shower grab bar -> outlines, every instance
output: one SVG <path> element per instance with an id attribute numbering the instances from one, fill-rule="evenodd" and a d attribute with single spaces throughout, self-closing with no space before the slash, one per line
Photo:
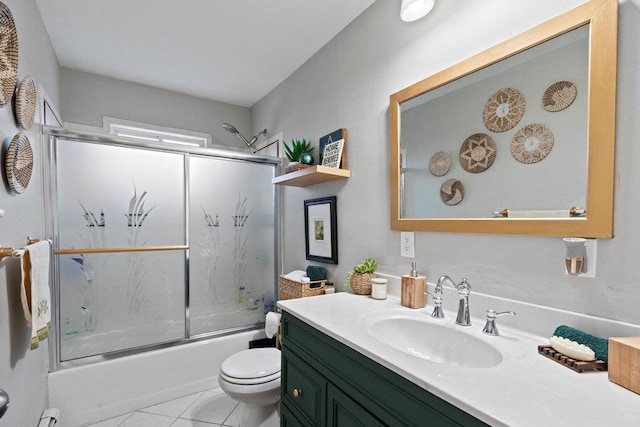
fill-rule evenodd
<path id="1" fill-rule="evenodd" d="M 189 246 L 185 245 L 179 245 L 175 246 L 154 246 L 132 247 L 115 247 L 93 248 L 78 248 L 56 249 L 53 254 L 60 255 L 87 254 L 108 253 L 135 252 L 158 251 L 189 250 Z"/>

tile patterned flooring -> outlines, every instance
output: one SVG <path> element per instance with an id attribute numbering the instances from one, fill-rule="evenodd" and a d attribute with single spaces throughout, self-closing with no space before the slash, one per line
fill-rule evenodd
<path id="1" fill-rule="evenodd" d="M 211 427 L 217 426 L 238 427 L 242 406 L 225 394 L 218 386 L 214 389 L 186 396 L 103 421 L 86 427 Z"/>

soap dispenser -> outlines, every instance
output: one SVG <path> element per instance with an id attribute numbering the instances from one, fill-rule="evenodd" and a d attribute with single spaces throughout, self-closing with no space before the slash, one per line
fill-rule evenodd
<path id="1" fill-rule="evenodd" d="M 421 308 L 426 306 L 426 276 L 420 276 L 417 271 L 416 262 L 412 262 L 412 267 L 409 275 L 403 275 L 401 278 L 401 305 L 412 309 Z"/>

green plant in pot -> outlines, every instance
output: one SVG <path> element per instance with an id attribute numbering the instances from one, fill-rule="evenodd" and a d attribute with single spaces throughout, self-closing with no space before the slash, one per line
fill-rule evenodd
<path id="1" fill-rule="evenodd" d="M 361 263 L 355 266 L 348 274 L 343 284 L 345 290 L 348 283 L 351 287 L 354 294 L 363 295 L 370 295 L 372 287 L 371 283 L 371 279 L 376 277 L 375 272 L 378 266 L 377 261 L 371 258 L 367 258 Z"/>
<path id="2" fill-rule="evenodd" d="M 311 165 L 314 161 L 312 154 L 314 148 L 311 144 L 311 142 L 304 139 L 300 140 L 299 139 L 295 139 L 291 141 L 291 146 L 287 145 L 287 142 L 284 143 L 285 153 L 289 161 L 294 164 L 298 162 Z"/>

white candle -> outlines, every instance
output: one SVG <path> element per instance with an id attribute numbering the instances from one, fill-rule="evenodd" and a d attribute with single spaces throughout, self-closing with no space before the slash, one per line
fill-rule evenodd
<path id="1" fill-rule="evenodd" d="M 372 278 L 372 291 L 371 298 L 376 299 L 382 300 L 387 298 L 387 279 L 379 278 Z"/>

